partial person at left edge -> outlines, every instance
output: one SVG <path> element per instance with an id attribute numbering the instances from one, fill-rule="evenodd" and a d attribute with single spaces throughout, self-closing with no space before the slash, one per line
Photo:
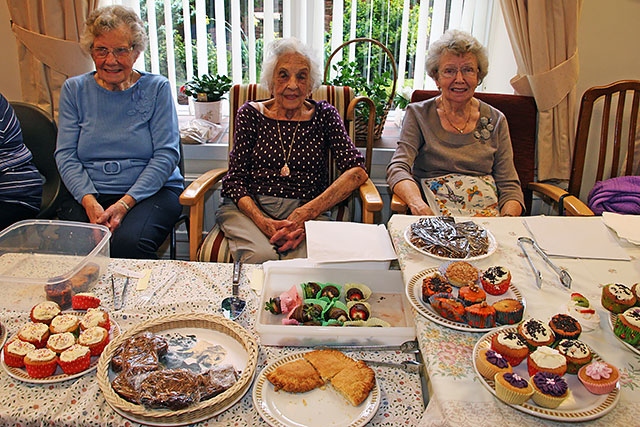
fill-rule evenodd
<path id="1" fill-rule="evenodd" d="M 29 149 L 25 146 L 20 123 L 12 107 L 6 98 L 0 93 L 0 230 L 1 230 L 18 221 L 35 218 L 39 212 L 41 204 L 43 179 L 33 162 L 33 156 Z"/>
<path id="2" fill-rule="evenodd" d="M 69 78 L 62 87 L 59 110 L 59 129 L 55 156 L 61 176 L 71 196 L 62 202 L 58 215 L 60 219 L 87 222 L 106 225 L 113 232 L 110 244 L 111 256 L 121 258 L 155 259 L 159 248 L 172 230 L 182 210 L 178 197 L 185 186 L 179 169 L 180 143 L 178 120 L 170 83 L 165 77 L 136 70 L 132 67 L 149 42 L 142 22 L 133 10 L 120 6 L 107 6 L 96 10 L 88 16 L 80 44 L 92 56 L 96 71 Z"/>

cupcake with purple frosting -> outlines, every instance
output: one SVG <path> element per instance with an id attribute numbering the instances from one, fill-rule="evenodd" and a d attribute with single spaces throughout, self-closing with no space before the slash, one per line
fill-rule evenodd
<path id="1" fill-rule="evenodd" d="M 532 397 L 534 402 L 539 406 L 552 409 L 557 407 L 569 396 L 569 390 L 567 382 L 560 376 L 556 374 L 542 371 L 538 371 L 534 376 L 530 378 L 529 382 L 533 388 L 534 392 Z"/>
<path id="2" fill-rule="evenodd" d="M 495 389 L 497 397 L 508 404 L 515 404 L 519 405 L 527 401 L 532 396 L 534 392 L 533 388 L 526 379 L 523 378 L 516 373 L 510 372 L 501 372 L 496 374 L 494 378 L 495 384 Z"/>
<path id="3" fill-rule="evenodd" d="M 512 368 L 508 361 L 499 353 L 491 349 L 481 349 L 478 353 L 476 364 L 478 371 L 485 379 L 493 379 L 496 374 L 502 372 L 512 372 Z"/>

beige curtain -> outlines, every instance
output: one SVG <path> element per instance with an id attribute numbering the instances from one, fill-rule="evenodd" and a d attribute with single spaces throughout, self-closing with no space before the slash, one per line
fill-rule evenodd
<path id="1" fill-rule="evenodd" d="M 60 87 L 68 77 L 93 70 L 92 59 L 82 51 L 78 42 L 86 17 L 97 7 L 100 0 L 7 0 L 8 7 L 12 22 L 12 30 L 16 38 L 21 78 L 21 87 L 24 101 L 35 104 L 57 117 Z"/>
<path id="2" fill-rule="evenodd" d="M 576 122 L 576 84 L 579 72 L 577 41 L 578 24 L 582 0 L 501 0 L 501 6 L 517 65 L 517 75 L 511 79 L 511 85 L 518 94 L 535 97 L 539 112 L 537 148 L 538 164 L 538 180 L 569 180 Z"/>

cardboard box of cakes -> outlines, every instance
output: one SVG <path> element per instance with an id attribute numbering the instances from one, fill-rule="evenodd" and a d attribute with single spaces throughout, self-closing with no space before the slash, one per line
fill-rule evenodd
<path id="1" fill-rule="evenodd" d="M 399 345 L 405 341 L 414 339 L 416 335 L 409 302 L 406 298 L 401 272 L 397 270 L 366 270 L 339 268 L 297 267 L 272 267 L 266 272 L 255 326 L 263 345 L 286 346 L 350 345 L 379 346 Z"/>
<path id="2" fill-rule="evenodd" d="M 36 304 L 46 299 L 56 301 L 63 309 L 71 307 L 71 298 L 75 293 L 89 292 L 94 284 L 107 269 L 110 257 L 109 246 L 110 231 L 105 226 L 93 224 L 53 220 L 24 220 L 16 223 L 0 232 L 0 307 L 7 310 L 28 311 Z"/>

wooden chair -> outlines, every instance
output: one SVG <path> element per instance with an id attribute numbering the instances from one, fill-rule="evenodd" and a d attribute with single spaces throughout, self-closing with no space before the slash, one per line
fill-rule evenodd
<path id="1" fill-rule="evenodd" d="M 567 191 L 550 184 L 536 182 L 528 184 L 531 190 L 542 194 L 558 205 L 558 212 L 565 215 L 576 216 L 591 216 L 594 212 L 580 199 L 582 187 L 591 189 L 596 181 L 633 174 L 633 161 L 636 135 L 638 128 L 638 119 L 640 99 L 640 80 L 622 80 L 603 86 L 598 86 L 587 89 L 581 98 L 571 172 Z M 589 146 L 589 135 L 591 130 L 599 131 L 599 138 L 593 138 Z M 598 109 L 593 107 L 602 102 L 601 119 Z M 595 177 L 587 176 L 590 171 L 595 171 Z M 615 102 L 615 109 L 611 108 Z M 626 155 L 626 165 L 624 160 Z"/>
<path id="2" fill-rule="evenodd" d="M 185 189 L 180 198 L 182 204 L 189 207 L 189 234 L 190 260 L 218 262 L 230 262 L 231 256 L 227 242 L 217 224 L 203 237 L 203 230 L 205 197 L 222 178 L 227 172 L 227 168 L 218 168 L 206 172 L 195 180 Z M 344 121 L 351 136 L 354 141 L 355 131 L 354 120 L 355 108 L 358 103 L 365 102 L 370 110 L 369 130 L 365 156 L 367 173 L 370 173 L 373 145 L 374 107 L 373 102 L 367 97 L 356 97 L 352 89 L 347 87 L 329 86 L 323 85 L 312 93 L 312 98 L 318 100 L 326 100 L 337 108 Z M 236 112 L 246 101 L 253 100 L 266 99 L 270 97 L 269 91 L 257 84 L 234 85 L 230 92 L 229 145 L 231 151 L 234 139 L 234 124 Z M 361 212 L 362 222 L 367 223 L 373 223 L 375 213 L 381 211 L 383 206 L 382 200 L 373 182 L 369 179 L 360 188 L 358 192 L 362 208 Z M 352 203 L 344 203 L 333 209 L 335 219 L 342 220 L 351 220 L 353 216 Z M 336 177 L 333 169 L 329 176 Z"/>
<path id="3" fill-rule="evenodd" d="M 481 100 L 503 112 L 507 119 L 512 143 L 515 167 L 523 189 L 526 212 L 531 212 L 532 198 L 532 191 L 526 187 L 528 183 L 534 181 L 535 175 L 535 155 L 537 124 L 537 107 L 533 97 L 517 95 L 492 93 L 476 92 L 475 97 Z M 438 96 L 441 92 L 434 90 L 415 90 L 412 95 L 411 102 L 423 101 Z M 408 205 L 398 196 L 393 193 L 391 203 L 391 211 L 395 213 L 406 213 Z"/>

